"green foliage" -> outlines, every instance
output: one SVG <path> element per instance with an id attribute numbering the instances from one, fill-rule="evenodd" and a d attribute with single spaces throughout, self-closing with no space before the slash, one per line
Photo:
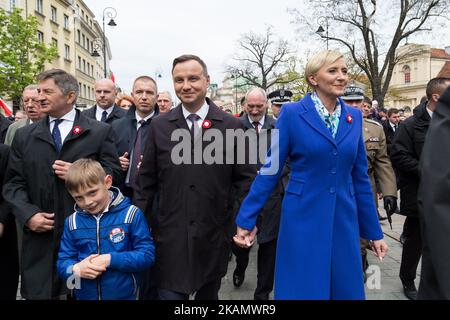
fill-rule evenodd
<path id="1" fill-rule="evenodd" d="M 47 47 L 44 43 L 40 43 L 38 39 L 37 31 L 38 22 L 34 16 L 22 17 L 21 9 L 16 9 L 10 13 L 0 8 L 0 21 L 2 21 L 0 27 L 0 95 L 16 99 L 21 96 L 23 89 L 28 85 L 36 82 L 36 76 L 43 70 L 45 62 L 52 62 L 58 55 L 57 48 L 53 45 Z"/>

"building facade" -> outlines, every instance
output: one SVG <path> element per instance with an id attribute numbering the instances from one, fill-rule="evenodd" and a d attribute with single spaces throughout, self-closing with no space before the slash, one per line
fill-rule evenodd
<path id="1" fill-rule="evenodd" d="M 412 109 L 419 105 L 421 100 L 425 95 L 427 83 L 433 78 L 438 77 L 450 77 L 450 46 L 445 49 L 432 48 L 427 45 L 409 44 L 398 48 L 397 55 L 403 55 L 406 53 L 412 53 L 409 57 L 404 59 L 394 67 L 393 76 L 390 85 L 390 95 L 386 102 L 386 106 L 404 109 L 408 107 Z"/>
<path id="2" fill-rule="evenodd" d="M 104 77 L 103 38 L 103 32 L 93 13 L 82 0 L 0 0 L 0 7 L 9 11 L 17 7 L 23 10 L 23 16 L 34 15 L 38 21 L 38 39 L 48 45 L 55 44 L 58 50 L 58 57 L 52 62 L 45 65 L 45 69 L 56 68 L 63 69 L 76 77 L 79 81 L 80 93 L 77 104 L 81 108 L 95 104 L 95 96 L 94 87 L 95 81 Z M 112 57 L 108 40 L 105 36 L 106 42 L 106 66 L 109 71 L 109 62 Z M 96 48 L 99 56 L 92 55 Z"/>

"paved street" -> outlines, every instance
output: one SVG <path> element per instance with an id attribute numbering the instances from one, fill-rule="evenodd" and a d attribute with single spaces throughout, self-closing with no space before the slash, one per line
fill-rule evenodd
<path id="1" fill-rule="evenodd" d="M 405 217 L 400 215 L 395 214 L 393 217 L 393 230 L 390 229 L 389 224 L 386 220 L 382 222 L 382 227 L 385 234 L 385 239 L 390 249 L 387 257 L 380 263 L 378 259 L 369 252 L 368 258 L 370 265 L 379 266 L 381 271 L 381 281 L 379 289 L 368 289 L 366 285 L 366 298 L 369 300 L 407 300 L 403 293 L 401 282 L 398 276 L 399 272 L 401 257 L 402 246 L 399 240 Z M 240 300 L 253 299 L 253 292 L 256 286 L 256 256 L 257 248 L 253 248 L 251 252 L 250 262 L 247 269 L 245 281 L 240 288 L 234 288 L 232 281 L 232 276 L 235 266 L 234 256 L 229 265 L 227 276 L 222 281 L 222 285 L 220 293 L 220 299 Z M 419 273 L 416 282 L 417 288 L 419 284 L 420 264 L 418 269 Z M 380 201 L 380 214 L 385 215 L 384 210 L 382 210 L 382 204 Z"/>

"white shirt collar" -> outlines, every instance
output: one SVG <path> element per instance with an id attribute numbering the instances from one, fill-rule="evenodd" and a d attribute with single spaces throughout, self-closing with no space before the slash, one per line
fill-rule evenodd
<path id="1" fill-rule="evenodd" d="M 264 126 L 265 120 L 265 115 L 258 121 L 259 123 L 259 129 L 260 129 Z M 250 115 L 247 114 L 248 119 L 251 125 L 252 124 L 253 126 L 253 121 L 250 116 Z"/>
<path id="2" fill-rule="evenodd" d="M 209 106 L 205 99 L 205 101 L 203 105 L 196 113 L 200 118 L 200 120 L 204 120 L 206 117 L 209 111 Z M 185 120 L 191 113 L 184 107 L 186 106 L 182 105 L 182 109 Z"/>
<path id="3" fill-rule="evenodd" d="M 396 125 L 389 121 L 390 126 L 395 129 Z M 398 125 L 397 124 L 397 126 L 398 126 Z"/>
<path id="4" fill-rule="evenodd" d="M 138 122 L 142 120 L 146 121 L 148 120 L 154 115 L 155 111 L 154 111 L 150 114 L 144 118 L 141 117 L 137 112 L 136 110 L 135 112 L 135 116 L 138 123 L 140 123 Z"/>
<path id="5" fill-rule="evenodd" d="M 427 107 L 426 108 L 426 109 L 428 113 L 430 116 L 431 119 L 433 117 L 433 113 L 435 113 Z"/>
<path id="6" fill-rule="evenodd" d="M 67 121 L 73 122 L 75 121 L 76 113 L 75 107 L 73 107 L 72 110 L 63 116 L 59 118 L 59 119 Z M 55 120 L 58 119 L 50 116 L 49 115 L 49 119 L 50 123 Z"/>
<path id="7" fill-rule="evenodd" d="M 107 113 L 107 117 L 111 114 L 114 108 L 114 103 L 112 106 L 107 109 L 103 109 L 97 105 L 96 106 L 96 116 L 97 120 L 101 119 L 102 117 L 103 112 L 106 111 Z"/>

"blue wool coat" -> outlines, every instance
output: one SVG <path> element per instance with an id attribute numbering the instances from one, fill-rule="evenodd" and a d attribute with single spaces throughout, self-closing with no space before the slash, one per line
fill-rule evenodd
<path id="1" fill-rule="evenodd" d="M 284 105 L 276 126 L 279 131 L 279 139 L 274 139 L 265 164 L 256 178 L 247 197 L 241 207 L 235 222 L 241 227 L 250 230 L 255 226 L 257 216 L 277 182 L 282 166 L 273 174 L 271 164 L 283 164 L 289 156 L 291 167 L 291 176 L 283 202 L 277 250 L 275 278 L 275 299 L 365 299 L 359 241 L 360 237 L 371 240 L 378 240 L 383 238 L 376 211 L 367 170 L 367 160 L 362 131 L 362 115 L 360 111 L 348 106 L 341 100 L 342 112 L 335 140 L 317 112 L 309 94 L 299 102 Z"/>

